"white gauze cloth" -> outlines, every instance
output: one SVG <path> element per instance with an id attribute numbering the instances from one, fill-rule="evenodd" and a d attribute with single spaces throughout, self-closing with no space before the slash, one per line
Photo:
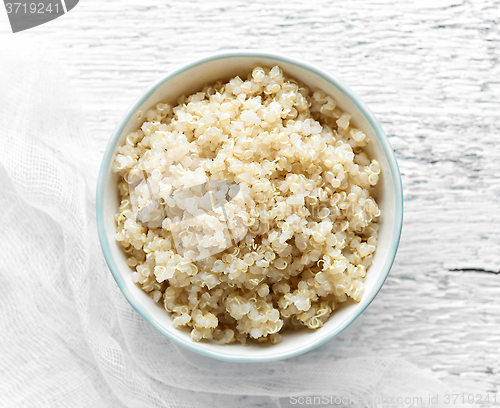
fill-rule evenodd
<path id="1" fill-rule="evenodd" d="M 10 36 L 1 40 L 0 55 L 6 57 L 0 66 L 0 226 L 0 271 L 0 331 L 2 350 L 0 357 L 0 406 L 10 408 L 149 407 L 286 407 L 308 402 L 298 397 L 316 396 L 315 406 L 383 407 L 442 406 L 429 402 L 429 395 L 440 395 L 440 404 L 447 389 L 425 372 L 404 361 L 383 359 L 380 355 L 367 358 L 345 358 L 327 345 L 309 354 L 285 361 L 261 364 L 224 363 L 194 354 L 176 345 L 156 331 L 128 304 L 115 283 L 104 261 L 96 232 L 94 191 L 100 157 L 99 148 L 84 130 L 84 117 L 68 82 L 56 63 L 36 46 L 17 41 Z M 410 397 L 423 397 L 421 402 L 408 403 Z M 349 401 L 339 402 L 342 397 L 351 396 Z"/>

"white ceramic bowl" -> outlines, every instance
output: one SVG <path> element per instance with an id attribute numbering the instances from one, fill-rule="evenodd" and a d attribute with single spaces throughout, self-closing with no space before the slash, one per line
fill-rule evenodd
<path id="1" fill-rule="evenodd" d="M 310 64 L 280 55 L 249 51 L 236 51 L 216 54 L 184 66 L 168 74 L 147 90 L 131 107 L 120 121 L 109 142 L 102 163 L 97 186 L 97 219 L 100 242 L 108 265 L 119 287 L 132 306 L 152 325 L 171 340 L 189 349 L 207 356 L 228 361 L 253 362 L 271 361 L 292 357 L 308 351 L 331 339 L 342 331 L 360 315 L 372 301 L 382 286 L 392 265 L 398 246 L 402 224 L 402 191 L 400 175 L 394 155 L 387 138 L 378 121 L 362 101 L 345 85 L 331 74 Z M 117 186 L 118 178 L 110 169 L 117 147 L 121 145 L 128 134 L 138 129 L 142 122 L 137 119 L 139 110 L 145 111 L 160 102 L 175 103 L 179 96 L 199 91 L 206 84 L 228 79 L 237 75 L 243 78 L 256 66 L 271 67 L 278 64 L 287 75 L 305 84 L 312 89 L 321 89 L 334 98 L 340 108 L 352 115 L 352 123 L 368 135 L 372 142 L 366 149 L 370 156 L 380 162 L 382 171 L 379 183 L 377 200 L 381 211 L 378 245 L 372 266 L 368 270 L 365 280 L 365 290 L 361 303 L 349 302 L 333 314 L 322 328 L 315 331 L 307 330 L 285 333 L 282 343 L 275 345 L 253 344 L 246 348 L 237 343 L 223 346 L 206 342 L 192 342 L 188 332 L 175 329 L 168 313 L 132 282 L 130 269 L 126 263 L 126 257 L 115 240 L 116 227 L 114 219 L 119 203 Z"/>

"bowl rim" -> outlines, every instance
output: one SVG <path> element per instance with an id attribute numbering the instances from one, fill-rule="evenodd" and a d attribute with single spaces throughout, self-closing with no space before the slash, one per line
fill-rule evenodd
<path id="1" fill-rule="evenodd" d="M 380 124 L 368 107 L 346 84 L 327 71 L 310 63 L 277 53 L 248 50 L 229 50 L 215 53 L 183 65 L 165 75 L 150 86 L 129 108 L 119 121 L 110 138 L 103 156 L 97 180 L 96 201 L 96 214 L 98 234 L 102 250 L 107 264 L 119 288 L 132 307 L 157 330 L 169 339 L 185 348 L 202 355 L 229 362 L 268 362 L 286 359 L 303 354 L 329 341 L 344 330 L 366 310 L 378 293 L 383 285 L 394 262 L 400 239 L 403 220 L 403 206 L 402 183 L 398 165 L 394 153 L 387 137 Z M 345 320 L 340 325 L 323 337 L 311 342 L 276 355 L 268 356 L 232 356 L 201 348 L 194 342 L 186 342 L 182 338 L 174 336 L 153 320 L 146 309 L 137 301 L 126 285 L 113 258 L 104 227 L 103 206 L 104 191 L 106 176 L 113 161 L 113 155 L 119 138 L 129 119 L 146 100 L 165 82 L 185 71 L 210 61 L 239 57 L 245 57 L 269 59 L 290 64 L 311 72 L 330 83 L 347 96 L 365 117 L 374 131 L 381 144 L 389 165 L 394 182 L 395 204 L 395 221 L 391 244 L 380 275 L 376 281 L 368 299 L 356 314 Z"/>

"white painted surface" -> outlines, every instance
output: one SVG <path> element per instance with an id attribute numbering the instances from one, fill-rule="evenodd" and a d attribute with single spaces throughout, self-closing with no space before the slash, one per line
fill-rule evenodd
<path id="1" fill-rule="evenodd" d="M 400 249 L 392 271 L 380 294 L 364 314 L 329 346 L 336 354 L 401 356 L 424 368 L 429 368 L 448 385 L 462 392 L 500 393 L 500 148 L 500 1 L 470 0 L 399 1 L 393 0 L 343 1 L 224 1 L 81 0 L 79 5 L 67 15 L 43 26 L 16 35 L 36 38 L 49 47 L 71 77 L 88 119 L 88 126 L 100 148 L 93 160 L 98 161 L 113 128 L 124 111 L 149 84 L 175 67 L 206 54 L 228 48 L 258 48 L 280 52 L 318 64 L 344 80 L 369 106 L 381 122 L 395 150 L 402 174 L 405 198 L 405 219 Z M 2 15 L 2 32 L 8 28 Z"/>

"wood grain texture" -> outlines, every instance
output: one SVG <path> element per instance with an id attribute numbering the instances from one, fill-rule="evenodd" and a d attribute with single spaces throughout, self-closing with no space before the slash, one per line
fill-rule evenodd
<path id="1" fill-rule="evenodd" d="M 429 368 L 449 386 L 463 392 L 500 392 L 500 62 L 500 2 L 481 0 L 436 0 L 400 2 L 396 0 L 334 1 L 221 1 L 83 0 L 71 13 L 53 22 L 17 35 L 31 36 L 47 44 L 72 78 L 74 86 L 81 97 L 91 133 L 102 153 L 112 130 L 125 110 L 149 84 L 175 67 L 214 51 L 236 48 L 250 48 L 281 52 L 319 65 L 341 78 L 365 101 L 381 122 L 395 151 L 403 178 L 405 209 L 403 233 L 397 258 L 386 284 L 370 308 L 347 330 L 327 345 L 335 353 L 401 356 L 424 368 Z"/>

